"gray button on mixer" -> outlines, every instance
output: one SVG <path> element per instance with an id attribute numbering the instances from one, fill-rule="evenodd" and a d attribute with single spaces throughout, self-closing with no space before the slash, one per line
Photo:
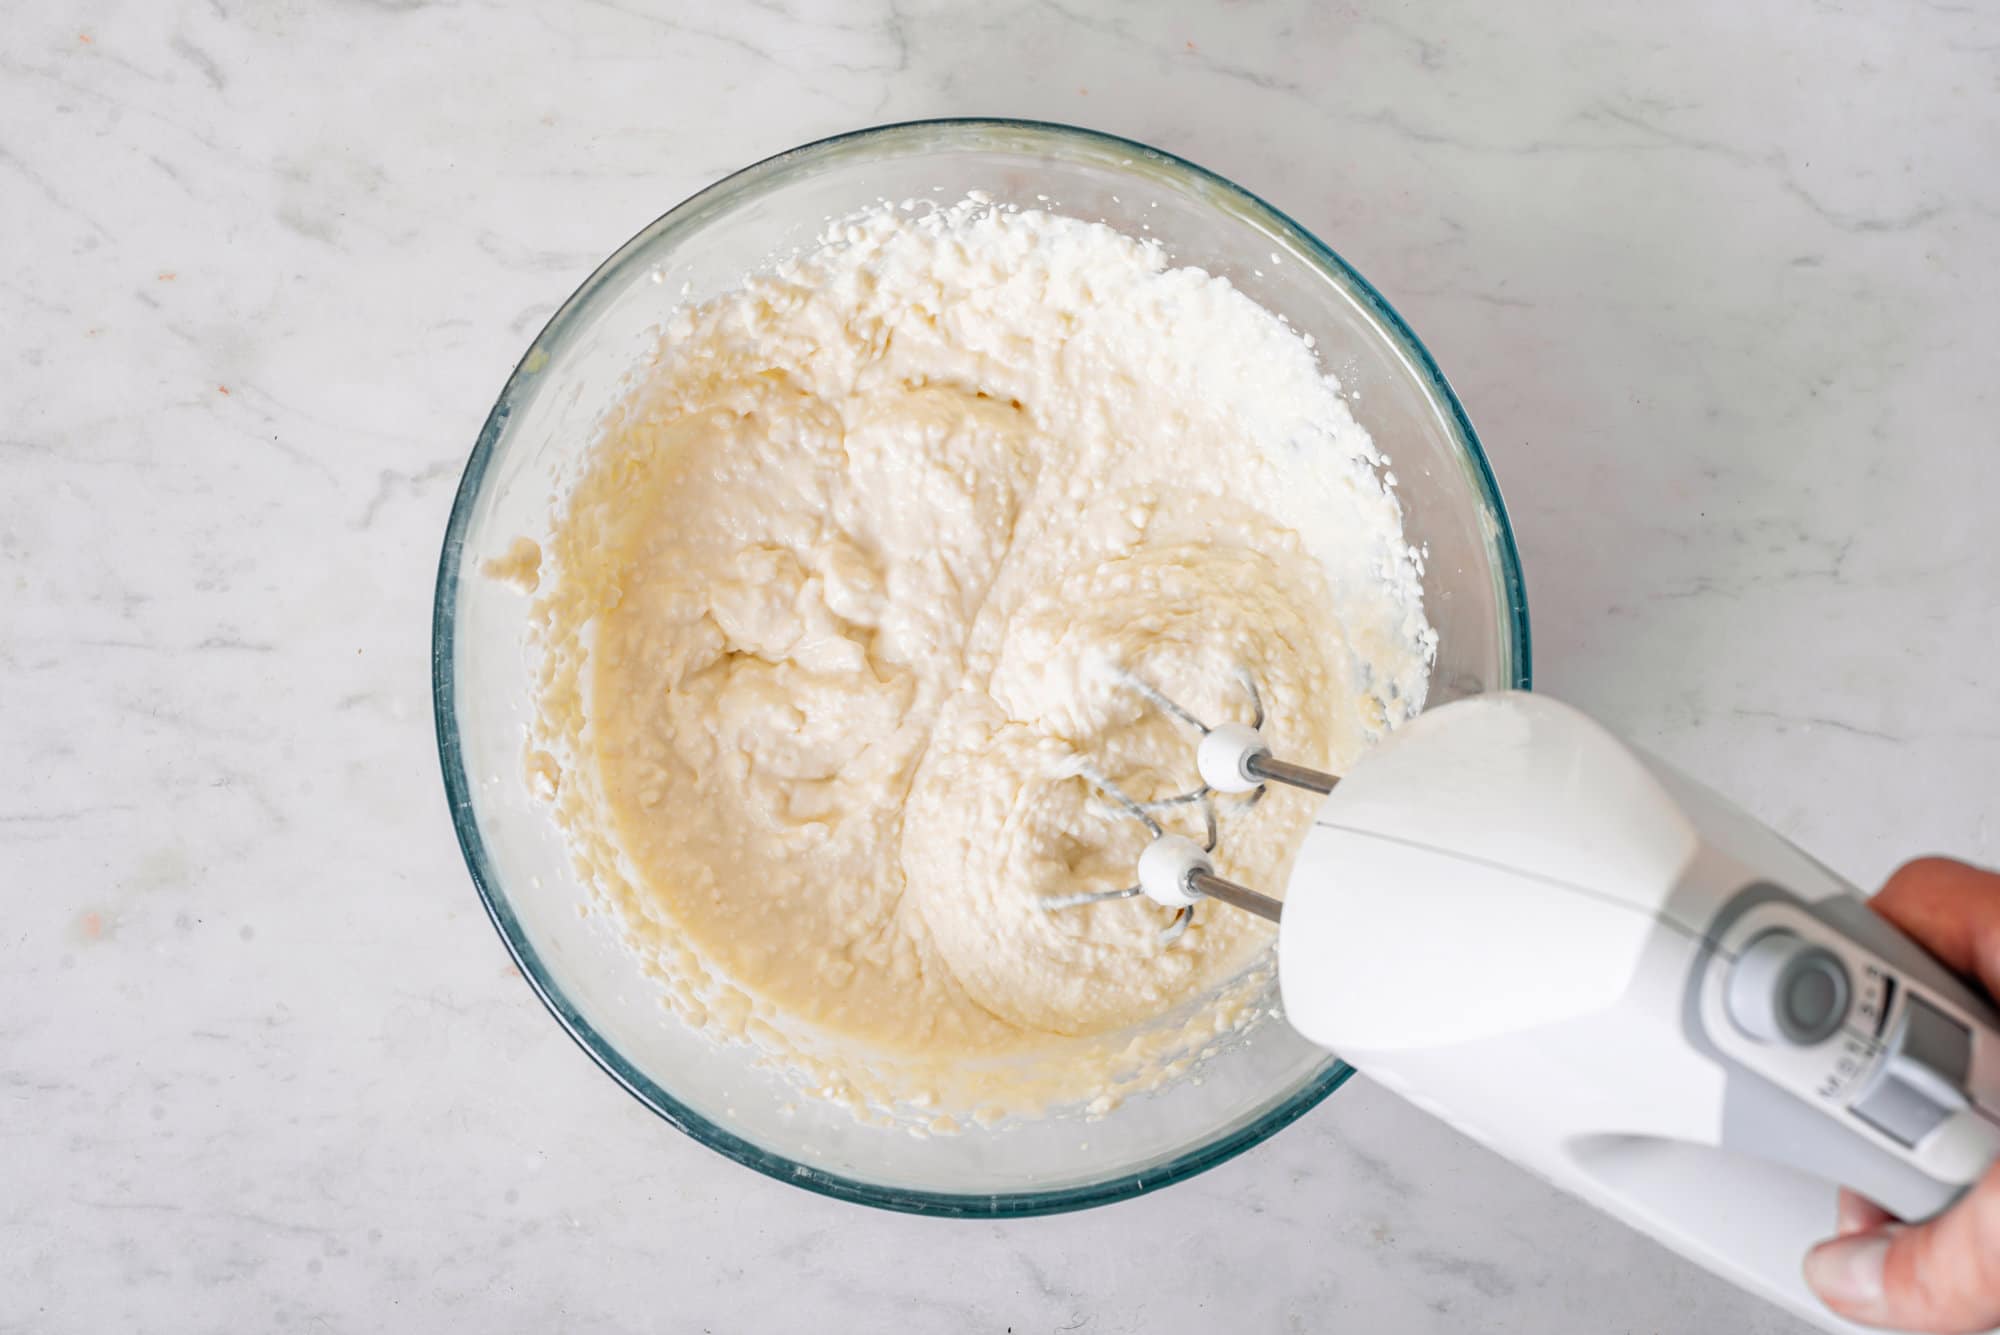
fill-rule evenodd
<path id="1" fill-rule="evenodd" d="M 1755 938 L 1738 956 L 1728 979 L 1727 1007 L 1733 1022 L 1748 1035 L 1763 1042 L 1811 1046 L 1837 1033 L 1847 1015 L 1853 991 L 1846 967 L 1835 954 L 1788 931 L 1773 930 Z"/>
<path id="2" fill-rule="evenodd" d="M 1971 1036 L 1967 1028 L 1915 996 L 1910 996 L 1889 1039 L 1886 1058 L 1877 1076 L 1852 1105 L 1855 1114 L 1905 1145 L 1913 1147 L 1948 1117 L 1968 1105 L 1964 1087 L 1971 1060 Z"/>
<path id="3" fill-rule="evenodd" d="M 1834 956 L 1822 954 L 1802 956 L 1786 976 L 1780 1006 L 1780 1021 L 1792 1038 L 1801 1043 L 1817 1042 L 1838 1028 L 1846 1013 L 1848 981 L 1844 966 Z"/>

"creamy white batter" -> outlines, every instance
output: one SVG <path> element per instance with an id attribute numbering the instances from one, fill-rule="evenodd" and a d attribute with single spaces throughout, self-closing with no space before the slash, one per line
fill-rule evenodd
<path id="1" fill-rule="evenodd" d="M 1170 915 L 1140 899 L 1048 914 L 1039 897 L 1131 884 L 1144 829 L 1112 814 L 1076 770 L 1086 760 L 1143 798 L 1194 787 L 1193 736 L 1116 683 L 1115 666 L 1135 670 L 1210 721 L 1249 717 L 1240 668 L 1261 686 L 1279 754 L 1336 771 L 1422 703 L 1432 642 L 1397 504 L 1377 478 L 1378 457 L 1304 340 L 1218 277 L 1170 266 L 1160 246 L 1066 217 L 999 210 L 976 198 L 948 210 L 885 209 L 839 226 L 820 248 L 674 319 L 635 394 L 612 418 L 555 524 L 536 608 L 545 660 L 533 769 L 554 797 L 583 869 L 662 976 L 682 1017 L 798 1055 L 822 1092 L 863 1106 L 997 1114 L 1098 1097 L 1146 1061 L 1146 1031 L 1213 1032 L 1243 1012 L 1229 986 L 1269 945 L 1266 924 L 1211 905 L 1174 946 L 1158 941 Z M 1275 790 L 1251 809 L 1222 805 L 1221 874 L 1277 891 L 1313 808 L 1305 795 Z"/>

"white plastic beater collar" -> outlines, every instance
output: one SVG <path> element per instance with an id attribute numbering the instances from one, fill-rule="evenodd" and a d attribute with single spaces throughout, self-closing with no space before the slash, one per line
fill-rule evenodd
<path id="1" fill-rule="evenodd" d="M 1208 730 L 1199 740 L 1196 757 L 1197 768 L 1202 781 L 1217 792 L 1234 794 L 1249 792 L 1261 786 L 1264 780 L 1250 773 L 1249 766 L 1253 759 L 1269 755 L 1270 751 L 1260 731 L 1248 724 L 1225 723 Z"/>
<path id="2" fill-rule="evenodd" d="M 1141 854 L 1138 863 L 1138 881 L 1145 895 L 1161 906 L 1178 910 L 1197 904 L 1204 896 L 1192 888 L 1191 881 L 1196 872 L 1214 875 L 1214 865 L 1208 854 L 1195 842 L 1181 835 L 1165 834 L 1154 839 Z"/>

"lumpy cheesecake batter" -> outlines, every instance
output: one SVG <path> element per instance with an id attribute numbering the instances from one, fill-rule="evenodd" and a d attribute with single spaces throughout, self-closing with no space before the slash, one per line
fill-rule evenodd
<path id="1" fill-rule="evenodd" d="M 1003 1113 L 1094 1099 L 1184 1045 L 1144 1036 L 1214 1034 L 1249 1013 L 1237 984 L 1270 944 L 1266 923 L 1208 904 L 1174 945 L 1159 940 L 1172 915 L 1141 898 L 1045 913 L 1040 898 L 1129 885 L 1147 834 L 1079 776 L 1089 765 L 1142 799 L 1195 787 L 1193 734 L 1118 682 L 1133 671 L 1210 722 L 1250 717 L 1245 671 L 1260 688 L 1276 753 L 1336 771 L 1421 705 L 1433 640 L 1421 613 L 1417 565 L 1369 439 L 1304 339 L 1219 277 L 1171 265 L 1160 246 L 1066 216 L 1003 210 L 976 197 L 952 208 L 888 207 L 837 226 L 817 248 L 673 318 L 629 400 L 613 414 L 555 520 L 535 606 L 544 665 L 532 762 L 590 878 L 667 987 L 681 1017 L 797 1058 L 819 1091 L 874 1110 Z M 1276 789 L 1253 805 L 1218 798 L 1220 873 L 1277 892 L 1314 808 L 1305 795 Z M 1198 809 L 1181 807 L 1167 823 L 1198 834 Z"/>

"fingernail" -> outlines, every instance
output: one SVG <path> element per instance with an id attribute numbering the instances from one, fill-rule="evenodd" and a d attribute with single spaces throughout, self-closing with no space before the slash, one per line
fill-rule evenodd
<path id="1" fill-rule="evenodd" d="M 1880 1226 L 1885 1222 L 1884 1213 L 1871 1202 L 1851 1192 L 1844 1191 L 1839 1194 L 1836 1219 L 1836 1236 L 1843 1237 L 1864 1232 Z"/>
<path id="2" fill-rule="evenodd" d="M 1829 1305 L 1848 1312 L 1863 1313 L 1880 1306 L 1884 1290 L 1884 1266 L 1891 1239 L 1886 1234 L 1874 1233 L 1824 1243 L 1808 1253 L 1804 1268 L 1804 1278 L 1817 1295 Z"/>

